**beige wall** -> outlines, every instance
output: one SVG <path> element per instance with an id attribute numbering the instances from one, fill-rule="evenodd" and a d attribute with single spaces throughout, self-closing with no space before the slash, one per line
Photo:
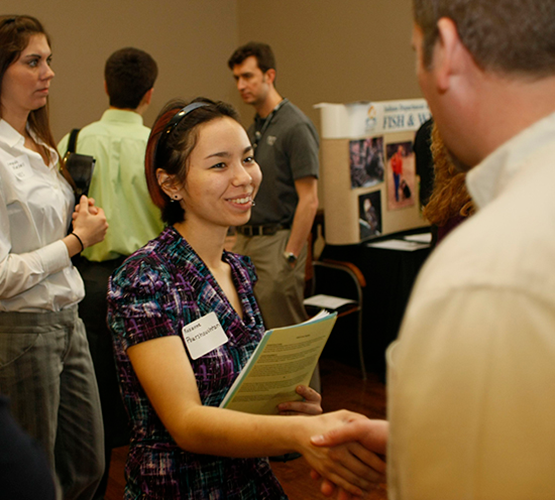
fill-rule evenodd
<path id="1" fill-rule="evenodd" d="M 300 107 L 319 125 L 318 114 L 312 107 L 317 101 L 340 102 L 420 97 L 413 71 L 413 55 L 409 45 L 411 26 L 410 0 L 62 0 L 2 0 L 2 13 L 33 14 L 42 21 L 53 38 L 54 67 L 56 74 L 51 95 L 51 114 L 54 133 L 57 140 L 74 126 L 82 126 L 98 118 L 108 104 L 103 88 L 103 69 L 106 58 L 116 49 L 132 45 L 150 52 L 159 64 L 160 73 L 152 105 L 145 117 L 146 124 L 151 125 L 161 106 L 170 98 L 178 96 L 188 98 L 200 95 L 229 101 L 239 106 L 245 123 L 252 121 L 253 109 L 240 103 L 226 61 L 237 45 L 253 39 L 269 43 L 275 49 L 278 65 L 278 90 Z"/>
<path id="2" fill-rule="evenodd" d="M 278 91 L 302 109 L 320 130 L 319 112 L 312 107 L 320 102 L 342 103 L 363 100 L 384 100 L 422 97 L 415 76 L 414 54 L 410 46 L 412 27 L 411 0 L 237 0 L 238 42 L 243 44 L 251 40 L 263 41 L 271 45 L 276 55 Z M 322 170 L 319 185 L 320 208 L 326 208 L 323 188 L 325 181 Z M 243 117 L 252 117 L 253 111 L 241 103 L 239 108 Z"/>
<path id="3" fill-rule="evenodd" d="M 108 104 L 103 85 L 103 72 L 105 60 L 113 51 L 126 46 L 135 46 L 149 52 L 159 64 L 159 75 L 152 104 L 145 116 L 145 123 L 150 126 L 163 104 L 169 99 L 175 97 L 191 98 L 200 95 L 238 103 L 238 98 L 225 62 L 237 43 L 236 1 L 218 0 L 50 0 L 2 0 L 2 13 L 30 14 L 42 21 L 53 39 L 53 66 L 56 73 L 51 92 L 51 115 L 54 134 L 57 141 L 74 126 L 81 126 L 98 119 Z"/>
<path id="4" fill-rule="evenodd" d="M 320 102 L 348 102 L 360 100 L 383 100 L 421 97 L 414 73 L 414 57 L 410 44 L 412 24 L 411 0 L 237 0 L 238 33 L 240 45 L 251 40 L 268 42 L 274 49 L 278 66 L 277 89 L 298 106 L 319 126 L 318 112 L 312 109 L 313 104 Z"/>

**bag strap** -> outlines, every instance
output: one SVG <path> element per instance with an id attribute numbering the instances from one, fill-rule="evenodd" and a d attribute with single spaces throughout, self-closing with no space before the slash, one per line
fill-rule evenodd
<path id="1" fill-rule="evenodd" d="M 77 137 L 80 131 L 81 130 L 77 128 L 73 128 L 71 132 L 69 137 L 67 149 L 66 153 L 73 153 L 76 151 L 76 147 Z"/>

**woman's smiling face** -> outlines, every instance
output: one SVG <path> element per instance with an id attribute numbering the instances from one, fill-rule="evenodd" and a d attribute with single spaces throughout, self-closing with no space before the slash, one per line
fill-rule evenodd
<path id="1" fill-rule="evenodd" d="M 252 145 L 243 127 L 232 118 L 224 117 L 212 120 L 200 126 L 197 142 L 189 157 L 185 184 L 182 190 L 183 199 L 181 202 L 185 210 L 185 220 L 189 222 L 195 221 L 215 226 L 235 226 L 247 223 L 250 217 L 253 201 L 262 179 L 260 168 L 254 159 Z"/>

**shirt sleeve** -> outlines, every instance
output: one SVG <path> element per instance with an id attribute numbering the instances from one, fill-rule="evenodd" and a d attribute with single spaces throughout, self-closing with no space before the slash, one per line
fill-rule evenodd
<path id="1" fill-rule="evenodd" d="M 294 180 L 311 176 L 318 178 L 319 174 L 319 159 L 318 155 L 319 149 L 319 141 L 316 131 L 312 129 L 308 123 L 302 122 L 292 127 L 287 136 L 286 149 L 292 174 Z"/>
<path id="2" fill-rule="evenodd" d="M 555 399 L 552 394 L 555 383 L 555 312 L 545 300 L 519 291 L 476 287 L 471 290 L 460 290 L 420 300 L 409 306 L 398 342 L 388 350 L 388 403 L 391 434 L 388 461 L 392 498 L 435 500 L 477 498 L 512 500 L 529 498 L 531 491 L 535 499 L 551 499 L 555 490 L 555 477 L 552 472 L 555 465 Z"/>
<path id="3" fill-rule="evenodd" d="M 131 258 L 125 265 L 118 269 L 109 281 L 108 292 L 108 323 L 113 333 L 119 337 L 125 350 L 134 345 L 153 339 L 173 335 L 179 335 L 179 320 L 181 299 L 179 287 L 173 286 L 169 274 L 156 260 L 145 258 L 135 259 Z"/>
<path id="4" fill-rule="evenodd" d="M 6 203 L 0 189 L 0 297 L 4 299 L 12 297 L 29 289 L 50 275 L 63 269 L 71 264 L 68 250 L 64 242 L 60 240 L 54 242 L 34 251 L 20 254 L 11 253 L 12 247 L 10 236 L 10 225 Z"/>

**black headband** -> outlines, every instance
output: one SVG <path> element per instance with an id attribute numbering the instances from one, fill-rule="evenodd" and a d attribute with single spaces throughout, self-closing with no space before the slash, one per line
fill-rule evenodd
<path id="1" fill-rule="evenodd" d="M 5 19 L 0 22 L 0 28 L 4 28 L 3 27 L 16 21 L 17 19 L 17 17 L 10 17 Z"/>
<path id="2" fill-rule="evenodd" d="M 178 112 L 173 116 L 166 126 L 163 132 L 161 133 L 156 146 L 155 158 L 156 162 L 156 168 L 160 167 L 158 160 L 159 160 L 159 153 L 161 149 L 160 145 L 167 142 L 167 139 L 171 134 L 184 117 L 196 109 L 202 107 L 208 106 L 210 104 L 206 102 L 193 102 L 184 107 Z"/>

